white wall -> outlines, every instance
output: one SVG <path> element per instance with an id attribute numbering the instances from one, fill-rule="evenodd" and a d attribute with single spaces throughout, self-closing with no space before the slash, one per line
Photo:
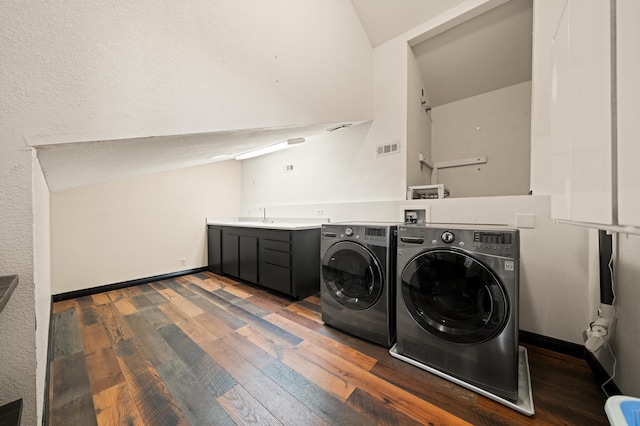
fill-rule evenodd
<path id="1" fill-rule="evenodd" d="M 18 40 L 23 52 L 21 66 L 26 68 L 25 94 L 38 93 L 42 96 L 29 107 L 34 123 L 21 131 L 33 135 L 50 135 L 59 142 L 66 142 L 55 135 L 69 135 L 69 140 L 129 138 L 139 136 L 202 133 L 223 130 L 297 125 L 371 118 L 371 45 L 350 2 L 338 0 L 278 0 L 267 2 L 244 0 L 230 2 L 199 0 L 190 2 L 149 0 L 130 2 L 120 0 L 109 2 L 91 0 L 80 2 L 44 2 L 34 9 L 27 4 L 4 2 L 8 38 Z"/>
<path id="2" fill-rule="evenodd" d="M 311 138 L 304 145 L 272 154 L 243 161 L 243 187 L 242 204 L 266 204 L 361 201 L 393 200 L 405 197 L 406 165 L 405 161 L 407 110 L 406 94 L 407 90 L 407 42 L 392 41 L 374 49 L 373 78 L 374 120 L 360 125 Z M 398 140 L 401 146 L 399 154 L 375 157 L 376 146 L 390 143 Z M 294 164 L 294 173 L 286 174 L 280 172 L 285 164 Z"/>
<path id="3" fill-rule="evenodd" d="M 531 145 L 531 82 L 525 82 L 433 108 L 432 113 L 432 160 L 438 162 L 471 158 L 478 156 L 487 156 L 487 164 L 438 169 L 437 182 L 447 186 L 452 196 L 459 197 L 517 195 L 525 195 L 529 192 Z"/>
<path id="4" fill-rule="evenodd" d="M 236 160 L 213 164 L 52 193 L 51 200 L 53 270 L 52 275 L 53 294 L 57 294 L 200 267 L 207 265 L 206 231 L 206 216 L 238 216 L 241 188 L 241 163 Z M 180 264 L 184 257 L 185 265 Z"/>
<path id="5" fill-rule="evenodd" d="M 50 197 L 48 188 L 34 150 L 33 153 L 33 183 L 34 243 L 34 278 L 35 312 L 36 379 L 36 405 L 39 424 L 41 422 L 43 402 L 48 389 L 46 389 L 44 379 L 48 366 L 48 339 L 51 304 L 51 223 Z"/>
<path id="6" fill-rule="evenodd" d="M 407 98 L 407 146 L 404 155 L 406 159 L 406 186 L 426 185 L 431 183 L 431 169 L 418 161 L 421 153 L 426 161 L 432 161 L 432 126 L 431 113 L 425 112 L 425 106 L 431 105 L 427 94 L 424 89 L 425 85 L 422 78 L 422 73 L 412 49 L 407 46 L 407 56 L 408 60 L 407 73 L 408 77 Z"/>

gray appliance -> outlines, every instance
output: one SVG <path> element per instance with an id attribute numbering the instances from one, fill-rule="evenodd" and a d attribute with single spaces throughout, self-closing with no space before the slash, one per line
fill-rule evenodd
<path id="1" fill-rule="evenodd" d="M 517 401 L 518 395 L 519 351 L 518 347 L 519 253 L 519 230 L 499 227 L 482 227 L 472 228 L 461 225 L 407 225 L 398 228 L 397 267 L 397 343 L 392 352 L 424 365 L 511 401 Z"/>
<path id="2" fill-rule="evenodd" d="M 397 224 L 369 223 L 322 224 L 321 243 L 321 307 L 322 318 L 325 323 L 348 333 L 389 348 L 395 342 L 395 284 L 396 240 Z"/>

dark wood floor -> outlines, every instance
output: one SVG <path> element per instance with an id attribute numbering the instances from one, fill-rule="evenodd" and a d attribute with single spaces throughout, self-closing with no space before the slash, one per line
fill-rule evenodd
<path id="1" fill-rule="evenodd" d="M 386 349 L 350 336 L 322 324 L 317 296 L 296 302 L 207 272 L 55 303 L 53 309 L 53 349 L 50 367 L 49 425 L 222 425 L 226 424 L 343 425 L 387 424 L 394 425 L 456 425 L 460 424 L 491 425 L 540 424 L 591 425 L 608 424 L 603 408 L 605 399 L 585 361 L 532 346 L 528 348 L 536 415 L 528 417 L 390 356 Z"/>

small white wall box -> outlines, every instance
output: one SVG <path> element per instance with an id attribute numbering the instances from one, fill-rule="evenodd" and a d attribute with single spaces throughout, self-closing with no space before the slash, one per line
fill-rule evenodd
<path id="1" fill-rule="evenodd" d="M 404 223 L 425 223 L 430 222 L 430 206 L 422 206 L 418 207 L 410 206 L 401 206 L 402 215 L 402 219 Z"/>
<path id="2" fill-rule="evenodd" d="M 444 198 L 449 196 L 450 194 L 449 190 L 442 184 L 436 184 L 432 185 L 408 186 L 407 197 L 408 200 L 423 199 L 439 199 Z"/>

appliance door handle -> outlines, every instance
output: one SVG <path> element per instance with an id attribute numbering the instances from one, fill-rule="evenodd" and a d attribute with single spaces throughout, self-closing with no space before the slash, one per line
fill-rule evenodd
<path id="1" fill-rule="evenodd" d="M 424 243 L 424 237 L 401 237 L 401 242 L 405 243 L 414 244 L 420 244 Z"/>

